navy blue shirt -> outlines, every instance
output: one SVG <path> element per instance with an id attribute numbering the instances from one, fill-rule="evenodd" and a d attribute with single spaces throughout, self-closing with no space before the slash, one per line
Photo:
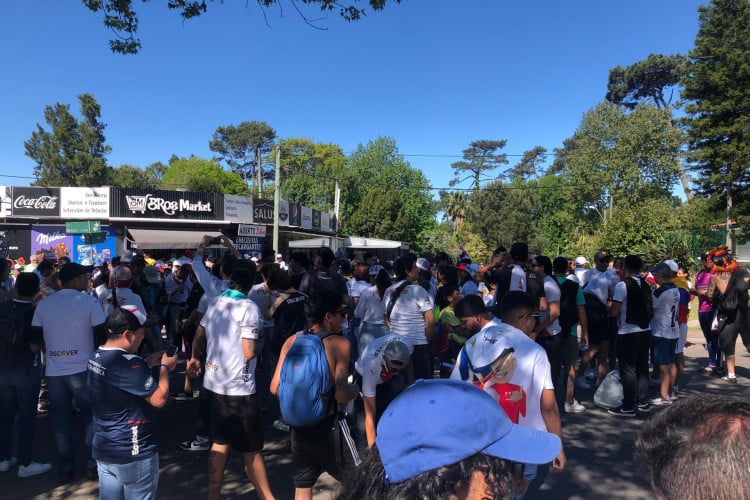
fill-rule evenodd
<path id="1" fill-rule="evenodd" d="M 120 349 L 109 349 L 100 347 L 88 362 L 88 388 L 91 396 L 94 427 L 92 451 L 93 458 L 106 463 L 121 464 L 151 457 L 157 450 L 152 431 L 152 414 L 153 408 L 145 399 L 158 389 L 158 379 L 154 378 L 145 361 L 140 357 Z"/>

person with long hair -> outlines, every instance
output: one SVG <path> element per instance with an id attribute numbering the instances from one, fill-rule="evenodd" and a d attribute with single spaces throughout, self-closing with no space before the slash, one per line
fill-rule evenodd
<path id="1" fill-rule="evenodd" d="M 750 353 L 750 307 L 748 295 L 748 289 L 750 285 L 750 272 L 745 268 L 739 268 L 731 274 L 724 293 L 718 298 L 718 334 L 720 349 L 725 354 L 727 374 L 721 379 L 731 383 L 737 383 L 737 378 L 735 374 L 735 343 L 739 334 L 746 348 Z"/>
<path id="2" fill-rule="evenodd" d="M 711 279 L 711 270 L 712 264 L 709 258 L 709 252 L 705 252 L 701 259 L 702 269 L 696 273 L 692 292 L 698 297 L 698 317 L 700 326 L 706 342 L 706 347 L 708 354 L 708 362 L 704 370 L 711 373 L 721 370 L 721 352 L 718 346 L 718 337 L 711 327 L 716 312 L 712 297 L 707 293 Z"/>

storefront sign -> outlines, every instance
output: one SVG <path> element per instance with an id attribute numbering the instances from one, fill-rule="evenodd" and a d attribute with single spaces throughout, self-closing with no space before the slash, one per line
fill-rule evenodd
<path id="1" fill-rule="evenodd" d="M 325 232 L 329 232 L 331 231 L 330 224 L 330 214 L 326 212 L 322 212 L 320 216 L 320 227 L 321 231 Z"/>
<path id="2" fill-rule="evenodd" d="M 248 223 L 253 221 L 252 198 L 233 195 L 224 194 L 224 219 L 234 223 Z"/>
<path id="3" fill-rule="evenodd" d="M 12 202 L 11 198 L 10 187 L 4 186 L 0 186 L 0 217 L 9 217 L 11 213 L 10 207 Z"/>
<path id="4" fill-rule="evenodd" d="M 301 225 L 301 207 L 299 204 L 291 203 L 289 205 L 289 226 L 300 227 Z"/>
<path id="5" fill-rule="evenodd" d="M 279 205 L 279 213 L 278 217 L 280 226 L 289 226 L 289 203 L 284 200 L 280 200 Z"/>
<path id="6" fill-rule="evenodd" d="M 60 217 L 60 188 L 20 187 L 11 187 L 11 215 L 16 216 L 55 217 Z"/>
<path id="7" fill-rule="evenodd" d="M 222 195 L 217 193 L 203 193 L 193 192 L 125 189 L 113 188 L 112 192 L 113 200 L 113 216 L 122 217 L 164 219 L 215 220 L 224 215 Z"/>
<path id="8" fill-rule="evenodd" d="M 321 228 L 321 212 L 318 211 L 313 209 L 312 212 L 312 228 L 315 230 L 320 230 Z"/>
<path id="9" fill-rule="evenodd" d="M 253 222 L 257 224 L 263 224 L 272 225 L 274 222 L 274 204 L 272 200 L 253 198 Z"/>
<path id="10" fill-rule="evenodd" d="M 305 229 L 313 229 L 312 210 L 310 207 L 306 207 L 302 206 L 301 209 L 301 227 Z"/>
<path id="11" fill-rule="evenodd" d="M 109 218 L 110 205 L 110 188 L 63 187 L 60 190 L 60 199 L 61 203 L 60 216 L 67 219 Z"/>

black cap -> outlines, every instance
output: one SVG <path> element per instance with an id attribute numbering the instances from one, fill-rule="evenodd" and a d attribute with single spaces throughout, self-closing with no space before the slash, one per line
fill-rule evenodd
<path id="1" fill-rule="evenodd" d="M 63 265 L 59 273 L 59 277 L 62 283 L 66 283 L 79 276 L 85 274 L 91 273 L 94 267 L 90 266 L 83 266 L 77 263 L 70 262 Z"/>
<path id="2" fill-rule="evenodd" d="M 594 257 L 594 261 L 604 260 L 608 261 L 608 262 L 612 260 L 612 259 L 611 255 L 606 251 L 602 250 L 595 253 Z"/>

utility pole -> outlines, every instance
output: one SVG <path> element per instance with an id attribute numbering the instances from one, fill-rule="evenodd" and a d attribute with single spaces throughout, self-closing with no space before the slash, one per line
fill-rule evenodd
<path id="1" fill-rule="evenodd" d="M 335 199 L 334 208 L 335 228 L 334 237 L 332 247 L 335 251 L 337 246 L 338 240 L 340 221 L 339 217 L 340 205 L 341 188 L 340 187 L 339 180 L 335 178 Z"/>
<path id="2" fill-rule="evenodd" d="M 276 148 L 275 177 L 274 196 L 274 212 L 273 235 L 273 247 L 276 252 L 280 253 L 279 242 L 279 224 L 280 202 L 280 148 L 277 143 Z"/>

